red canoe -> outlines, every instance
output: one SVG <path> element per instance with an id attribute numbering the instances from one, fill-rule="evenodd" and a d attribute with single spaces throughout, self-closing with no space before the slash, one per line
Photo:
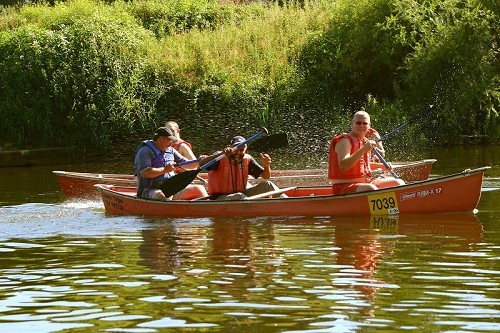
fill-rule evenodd
<path id="1" fill-rule="evenodd" d="M 110 184 L 124 186 L 136 186 L 137 179 L 132 175 L 122 174 L 106 174 L 60 171 L 53 171 L 65 196 L 69 198 L 98 198 L 99 194 L 93 186 L 96 184 Z M 327 169 L 308 169 L 304 170 L 272 170 L 273 177 L 270 180 L 280 187 L 314 185 L 329 185 L 330 183 L 327 177 Z M 429 176 L 435 159 L 427 159 L 425 160 L 410 162 L 393 162 L 393 168 L 401 178 L 407 182 L 426 180 Z M 374 164 L 374 169 L 382 168 L 381 164 Z M 201 173 L 200 176 L 206 179 L 206 174 Z M 204 184 L 200 180 L 196 180 L 200 184 Z"/>
<path id="2" fill-rule="evenodd" d="M 124 186 L 136 186 L 137 180 L 135 176 L 123 174 L 109 174 L 87 173 L 78 172 L 58 171 L 51 171 L 56 175 L 60 187 L 65 196 L 69 198 L 96 198 L 98 195 L 93 186 L 98 183 L 107 184 L 114 184 Z"/>
<path id="3" fill-rule="evenodd" d="M 140 199 L 135 196 L 135 188 L 101 184 L 95 185 L 101 194 L 106 211 L 112 214 L 149 215 L 172 217 L 223 217 L 239 216 L 244 217 L 267 216 L 330 216 L 363 215 L 420 214 L 462 212 L 473 211 L 479 202 L 484 172 L 490 167 L 483 167 L 458 173 L 387 189 L 342 195 L 330 195 L 331 188 L 327 186 L 301 187 L 290 187 L 282 190 L 289 198 L 268 198 L 270 194 L 247 198 L 243 200 L 227 201 L 199 200 L 160 201 Z"/>

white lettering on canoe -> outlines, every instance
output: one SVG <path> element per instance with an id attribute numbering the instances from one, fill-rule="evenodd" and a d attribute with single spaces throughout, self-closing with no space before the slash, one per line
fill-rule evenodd
<path id="1" fill-rule="evenodd" d="M 426 197 L 432 195 L 436 195 L 441 193 L 442 192 L 442 188 L 440 187 L 438 188 L 433 189 L 418 191 L 417 193 L 417 197 L 421 198 Z"/>
<path id="2" fill-rule="evenodd" d="M 410 192 L 412 193 L 404 193 L 400 195 L 400 201 L 414 199 L 416 197 L 416 193 L 414 192 Z"/>
<path id="3" fill-rule="evenodd" d="M 111 207 L 117 210 L 123 211 L 123 204 L 122 206 L 123 201 L 122 199 L 118 197 L 114 197 L 105 193 L 102 195 L 103 201 L 105 207 Z"/>
<path id="4" fill-rule="evenodd" d="M 442 187 L 437 187 L 439 188 L 428 189 L 412 192 L 402 193 L 400 196 L 400 201 L 407 200 L 409 200 L 417 198 L 424 198 L 431 195 L 438 195 L 443 192 L 442 191 Z"/>

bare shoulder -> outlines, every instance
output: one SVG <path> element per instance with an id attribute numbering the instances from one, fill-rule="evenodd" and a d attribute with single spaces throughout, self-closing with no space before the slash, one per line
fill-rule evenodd
<path id="1" fill-rule="evenodd" d="M 344 137 L 340 139 L 335 146 L 335 151 L 340 152 L 350 151 L 351 147 L 351 144 L 349 139 L 345 137 Z"/>

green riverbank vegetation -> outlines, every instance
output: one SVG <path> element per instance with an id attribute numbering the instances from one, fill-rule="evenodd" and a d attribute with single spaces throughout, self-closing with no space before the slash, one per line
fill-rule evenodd
<path id="1" fill-rule="evenodd" d="M 0 15 L 0 142 L 8 142 L 19 148 L 62 146 L 83 150 L 107 150 L 136 145 L 167 120 L 176 120 L 181 124 L 183 136 L 195 144 L 198 152 L 219 149 L 235 134 L 250 136 L 264 125 L 272 132 L 287 132 L 293 145 L 306 149 L 326 151 L 332 135 L 347 130 L 351 114 L 362 107 L 371 113 L 374 127 L 384 134 L 417 115 L 427 112 L 427 116 L 387 140 L 385 144 L 399 148 L 460 143 L 464 136 L 486 136 L 491 141 L 498 141 L 500 134 L 499 112 L 500 108 L 500 21 L 497 2 L 490 0 L 414 0 L 248 1 L 243 3 L 209 0 L 164 0 L 108 1 L 77 0 L 64 2 L 30 4 L 2 7 Z"/>

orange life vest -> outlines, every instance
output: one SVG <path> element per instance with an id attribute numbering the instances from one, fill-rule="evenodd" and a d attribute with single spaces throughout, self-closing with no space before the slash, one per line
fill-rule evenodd
<path id="1" fill-rule="evenodd" d="M 335 149 L 336 144 L 343 138 L 349 139 L 351 146 L 351 155 L 361 148 L 369 139 L 363 138 L 359 140 L 350 134 L 344 133 L 333 138 L 330 145 L 329 155 L 328 176 L 329 179 L 351 179 L 371 175 L 370 167 L 371 151 L 366 152 L 351 168 L 343 171 L 340 168 L 338 160 L 338 155 Z"/>
<path id="2" fill-rule="evenodd" d="M 175 141 L 172 141 L 171 147 L 178 151 L 179 151 L 180 146 L 182 143 L 186 144 L 192 151 L 192 147 L 190 143 L 181 139 L 179 139 Z M 182 167 L 178 167 L 175 169 L 175 173 L 180 173 L 184 172 L 184 169 L 180 168 Z"/>
<path id="3" fill-rule="evenodd" d="M 179 140 L 173 141 L 171 146 L 178 151 L 179 151 L 179 148 L 182 143 L 186 144 L 192 151 L 192 145 L 188 142 L 181 139 L 177 139 Z"/>
<path id="4" fill-rule="evenodd" d="M 227 157 L 222 158 L 219 162 L 219 164 L 216 170 L 210 170 L 208 173 L 208 194 L 230 194 L 238 192 L 245 192 L 248 179 L 249 164 L 251 160 L 251 155 L 245 154 L 240 165 Z"/>

